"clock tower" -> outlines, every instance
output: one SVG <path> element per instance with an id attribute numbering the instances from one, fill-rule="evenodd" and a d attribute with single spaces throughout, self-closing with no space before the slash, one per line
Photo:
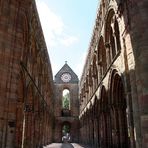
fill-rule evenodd
<path id="1" fill-rule="evenodd" d="M 66 63 L 64 65 L 55 76 L 54 82 L 55 84 L 55 91 L 56 89 L 55 96 L 56 94 L 55 99 L 55 122 L 54 133 L 55 133 L 54 137 L 54 141 L 57 142 L 62 142 L 62 139 L 71 142 L 78 142 L 79 138 L 79 117 L 78 119 L 79 113 L 79 109 L 78 86 L 79 81 L 77 76 L 74 72 L 69 66 L 66 61 Z M 71 138 L 63 139 L 62 137 L 67 136 Z"/>

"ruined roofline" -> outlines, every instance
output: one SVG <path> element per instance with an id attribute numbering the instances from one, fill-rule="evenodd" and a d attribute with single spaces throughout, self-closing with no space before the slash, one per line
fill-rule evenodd
<path id="1" fill-rule="evenodd" d="M 82 74 L 80 78 L 80 82 L 82 82 L 84 77 L 85 77 L 86 73 L 87 70 L 89 66 L 88 67 L 88 63 L 90 65 L 92 63 L 89 63 L 91 61 L 87 59 L 90 59 L 91 55 L 91 51 L 96 47 L 92 48 L 96 42 L 97 41 L 96 38 L 97 37 L 96 32 L 100 31 L 99 30 L 99 26 L 100 28 L 99 24 L 100 26 L 99 21 L 100 9 L 102 1 L 99 1 L 98 4 L 96 15 L 95 23 L 94 24 L 93 29 L 90 40 L 88 50 L 87 55 L 85 59 L 85 65 L 84 63 Z"/>

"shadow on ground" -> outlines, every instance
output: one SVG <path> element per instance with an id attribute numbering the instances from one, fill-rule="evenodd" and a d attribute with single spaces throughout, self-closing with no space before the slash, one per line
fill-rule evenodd
<path id="1" fill-rule="evenodd" d="M 61 148 L 74 148 L 72 144 L 68 143 L 63 143 L 61 146 Z"/>

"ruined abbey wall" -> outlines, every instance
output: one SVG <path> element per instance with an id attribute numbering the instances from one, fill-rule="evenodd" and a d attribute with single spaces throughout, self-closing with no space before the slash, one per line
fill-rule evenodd
<path id="1" fill-rule="evenodd" d="M 80 131 L 81 143 L 88 144 L 94 147 L 102 147 L 106 148 L 115 147 L 119 147 L 146 148 L 148 145 L 148 83 L 148 68 L 147 64 L 148 52 L 148 31 L 147 27 L 148 23 L 148 4 L 146 0 L 139 1 L 137 0 L 101 0 L 98 10 L 95 24 L 92 37 L 91 39 L 87 57 L 80 83 L 80 120 L 81 124 Z"/>
<path id="2" fill-rule="evenodd" d="M 34 148 L 51 142 L 52 140 L 53 108 L 53 80 L 50 62 L 48 55 L 46 46 L 38 15 L 36 7 L 34 0 L 0 0 L 0 82 L 0 148 L 18 148 L 22 147 L 29 148 Z"/>

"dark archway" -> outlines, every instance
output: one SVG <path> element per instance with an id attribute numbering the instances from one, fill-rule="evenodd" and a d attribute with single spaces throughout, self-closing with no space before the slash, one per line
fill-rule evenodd
<path id="1" fill-rule="evenodd" d="M 70 141 L 71 139 L 70 140 L 71 130 L 71 124 L 68 122 L 63 122 L 62 127 L 62 138 L 61 136 L 62 141 Z M 65 138 L 64 139 L 64 137 L 65 137 Z"/>
<path id="2" fill-rule="evenodd" d="M 106 90 L 104 86 L 102 86 L 101 92 L 100 107 L 99 122 L 99 146 L 103 148 L 110 148 L 110 123 L 109 125 L 110 118 L 110 114 L 108 110 L 108 99 Z"/>
<path id="3" fill-rule="evenodd" d="M 99 40 L 98 48 L 97 55 L 98 60 L 98 64 L 100 68 L 100 79 L 103 77 L 107 69 L 107 64 L 106 49 L 104 44 L 104 40 L 102 36 L 101 36 Z"/>
<path id="4" fill-rule="evenodd" d="M 112 143 L 113 147 L 118 148 L 127 148 L 129 147 L 128 142 L 128 132 L 127 119 L 126 108 L 127 108 L 125 95 L 124 94 L 124 88 L 122 80 L 120 75 L 114 70 L 112 74 L 111 83 L 110 91 L 111 105 L 111 116 L 112 134 Z"/>

